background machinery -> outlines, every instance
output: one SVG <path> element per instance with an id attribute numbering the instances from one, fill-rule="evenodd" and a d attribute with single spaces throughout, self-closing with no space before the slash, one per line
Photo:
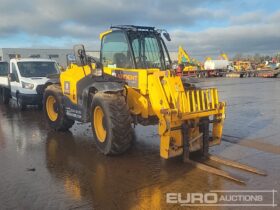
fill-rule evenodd
<path id="1" fill-rule="evenodd" d="M 201 77 L 205 73 L 200 70 L 204 70 L 204 68 L 202 64 L 198 61 L 195 59 L 190 57 L 188 53 L 180 46 L 179 45 L 178 52 L 178 64 L 181 71 L 182 68 L 182 74 L 186 76 L 196 76 Z"/>
<path id="2" fill-rule="evenodd" d="M 225 73 L 229 71 L 233 70 L 233 68 L 231 62 L 230 62 L 228 57 L 226 53 L 221 53 L 218 58 L 218 59 L 215 60 L 209 57 L 206 58 L 204 64 L 204 69 L 207 70 L 209 76 L 224 76 Z"/>
<path id="3" fill-rule="evenodd" d="M 217 88 L 199 89 L 190 84 L 185 83 L 171 70 L 171 63 L 168 51 L 162 37 L 170 41 L 169 35 L 166 31 L 149 27 L 126 25 L 114 26 L 100 35 L 101 42 L 100 63 L 87 57 L 83 45 L 78 45 L 74 47 L 76 59 L 76 64 L 71 64 L 65 71 L 61 73 L 59 78 L 46 88 L 44 96 L 44 106 L 45 114 L 50 126 L 57 130 L 68 130 L 76 121 L 83 122 L 91 122 L 94 139 L 99 150 L 106 155 L 123 153 L 131 146 L 133 135 L 132 124 L 151 125 L 158 125 L 158 132 L 160 140 L 160 155 L 164 160 L 181 155 L 184 161 L 204 170 L 241 182 L 242 181 L 221 170 L 190 159 L 190 153 L 195 152 L 207 160 L 212 160 L 224 164 L 245 169 L 257 173 L 262 173 L 255 169 L 232 161 L 227 161 L 216 156 L 208 154 L 209 146 L 220 144 L 225 116 L 225 103 L 219 101 Z"/>

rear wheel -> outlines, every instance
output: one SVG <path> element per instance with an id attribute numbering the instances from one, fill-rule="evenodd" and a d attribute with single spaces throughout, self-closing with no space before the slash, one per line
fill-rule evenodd
<path id="1" fill-rule="evenodd" d="M 94 138 L 98 147 L 100 151 L 106 155 L 120 154 L 124 152 L 131 146 L 133 137 L 133 131 L 131 125 L 131 119 L 128 107 L 126 103 L 125 98 L 120 94 L 98 93 L 93 96 L 91 110 L 92 108 L 91 115 L 92 127 Z"/>
<path id="2" fill-rule="evenodd" d="M 47 120 L 51 128 L 52 128 L 59 131 L 66 131 L 73 126 L 74 122 L 74 121 L 66 117 L 65 110 L 64 111 L 62 100 L 63 95 L 60 87 L 56 85 L 51 85 L 44 91 L 43 104 L 44 112 Z"/>

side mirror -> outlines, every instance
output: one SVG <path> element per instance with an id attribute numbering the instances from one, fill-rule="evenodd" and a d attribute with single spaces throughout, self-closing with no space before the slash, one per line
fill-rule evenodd
<path id="1" fill-rule="evenodd" d="M 12 82 L 16 81 L 16 78 L 14 73 L 9 73 L 8 76 L 9 81 Z"/>
<path id="2" fill-rule="evenodd" d="M 171 39 L 169 33 L 165 32 L 164 31 L 163 35 L 167 41 L 171 41 Z"/>
<path id="3" fill-rule="evenodd" d="M 74 45 L 74 53 L 76 60 L 76 64 L 79 66 L 84 66 L 88 64 L 88 61 L 84 46 L 85 45 Z"/>

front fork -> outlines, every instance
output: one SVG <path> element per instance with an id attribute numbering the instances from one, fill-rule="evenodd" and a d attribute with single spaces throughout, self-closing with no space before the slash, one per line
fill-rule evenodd
<path id="1" fill-rule="evenodd" d="M 188 127 L 186 122 L 185 121 L 182 125 L 182 130 L 183 146 L 183 161 L 186 162 L 189 160 L 190 150 L 189 138 L 188 133 Z"/>
<path id="2" fill-rule="evenodd" d="M 202 118 L 199 123 L 199 132 L 203 133 L 202 134 L 202 146 L 199 151 L 200 155 L 204 157 L 208 156 L 209 148 L 209 118 L 207 117 L 203 118 Z M 183 161 L 186 162 L 189 160 L 190 152 L 190 144 L 189 139 L 190 141 L 188 130 L 189 132 L 188 125 L 185 121 L 182 125 L 182 129 L 183 147 Z"/>

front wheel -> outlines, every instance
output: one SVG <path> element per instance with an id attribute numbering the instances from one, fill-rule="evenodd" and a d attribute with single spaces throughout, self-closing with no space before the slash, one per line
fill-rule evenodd
<path id="1" fill-rule="evenodd" d="M 2 102 L 7 105 L 8 103 L 9 105 L 10 96 L 8 91 L 4 88 L 2 88 L 1 94 L 2 92 L 1 96 L 2 98 Z"/>
<path id="2" fill-rule="evenodd" d="M 51 85 L 45 90 L 43 100 L 43 107 L 46 118 L 51 128 L 58 131 L 66 131 L 73 126 L 74 122 L 73 120 L 67 118 L 66 114 L 65 113 L 62 100 L 62 96 L 63 96 L 60 88 L 55 85 Z"/>
<path id="3" fill-rule="evenodd" d="M 18 96 L 17 99 L 17 105 L 19 110 L 21 111 L 25 110 L 27 106 L 25 105 L 27 104 L 24 104 L 22 97 Z"/>
<path id="4" fill-rule="evenodd" d="M 125 99 L 121 94 L 117 93 L 113 94 L 105 93 L 97 93 L 94 95 L 92 95 L 91 117 L 91 121 L 93 133 L 96 144 L 98 148 L 103 154 L 107 155 L 111 155 L 120 154 L 124 152 L 131 146 L 133 137 L 133 131 L 131 125 L 131 119 L 128 107 L 126 103 Z"/>

